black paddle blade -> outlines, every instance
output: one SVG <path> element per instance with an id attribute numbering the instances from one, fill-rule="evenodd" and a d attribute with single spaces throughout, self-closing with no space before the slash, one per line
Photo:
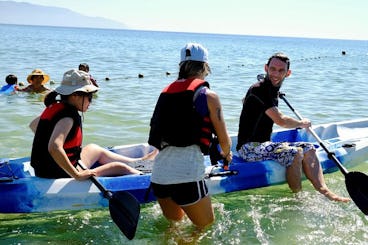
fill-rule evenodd
<path id="1" fill-rule="evenodd" d="M 124 191 L 114 192 L 112 197 L 109 201 L 109 206 L 110 214 L 113 220 L 126 237 L 130 240 L 134 238 L 139 219 L 140 211 L 140 205 L 136 198 L 128 192 Z"/>
<path id="2" fill-rule="evenodd" d="M 366 174 L 359 172 L 349 172 L 345 177 L 345 181 L 348 192 L 351 198 L 362 212 L 366 215 L 368 215 L 368 177 Z"/>

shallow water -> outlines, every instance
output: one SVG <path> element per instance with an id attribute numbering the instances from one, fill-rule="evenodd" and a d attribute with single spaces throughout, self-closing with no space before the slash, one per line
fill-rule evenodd
<path id="1" fill-rule="evenodd" d="M 26 77 L 35 67 L 40 68 L 49 74 L 54 82 L 48 86 L 55 88 L 60 82 L 63 72 L 85 62 L 89 63 L 91 73 L 97 80 L 101 88 L 89 109 L 84 115 L 84 144 L 92 142 L 105 146 L 109 146 L 147 142 L 149 122 L 157 98 L 162 88 L 176 78 L 180 49 L 186 42 L 195 41 L 202 43 L 209 49 L 209 56 L 212 73 L 208 78 L 211 86 L 220 96 L 228 129 L 233 134 L 237 133 L 238 119 L 241 108 L 241 101 L 249 85 L 255 82 L 256 75 L 263 72 L 263 65 L 272 53 L 281 50 L 286 52 L 291 58 L 292 76 L 285 81 L 283 88 L 288 100 L 299 113 L 316 124 L 367 117 L 368 73 L 368 41 L 353 41 L 200 34 L 83 29 L 0 25 L 0 34 L 3 40 L 0 49 L 0 78 L 14 72 L 22 82 L 26 82 Z M 196 233 L 188 220 L 184 220 L 176 227 L 171 227 L 163 217 L 157 203 L 142 205 L 142 213 L 135 239 L 129 242 L 111 220 L 107 209 L 76 211 L 67 211 L 33 214 L 0 214 L 0 244 L 248 244 L 365 244 L 368 240 L 366 233 L 368 220 L 353 203 L 346 204 L 332 203 L 314 191 L 309 182 L 305 181 L 303 185 L 304 191 L 294 196 L 285 185 L 213 196 L 213 201 L 217 221 L 203 233 Z M 27 124 L 43 110 L 42 95 L 18 94 L 11 96 L 0 95 L 0 148 L 2 157 L 18 157 L 30 155 L 33 136 Z M 340 172 L 326 175 L 327 184 L 339 194 L 347 195 L 344 178 Z M 293 115 L 281 100 L 280 107 L 285 114 Z M 357 170 L 367 173 L 368 169 L 366 161 Z M 137 78 L 140 73 L 144 75 L 143 79 Z M 348 54 L 341 56 L 342 49 Z"/>

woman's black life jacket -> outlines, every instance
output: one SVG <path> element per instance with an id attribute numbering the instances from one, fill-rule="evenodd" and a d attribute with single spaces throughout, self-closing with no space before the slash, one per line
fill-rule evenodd
<path id="1" fill-rule="evenodd" d="M 63 147 L 71 163 L 75 166 L 80 158 L 82 139 L 82 127 L 81 118 L 76 108 L 65 103 L 55 103 L 46 108 L 41 115 L 35 135 L 33 143 L 31 158 L 31 164 L 35 170 L 36 176 L 47 178 L 65 178 L 70 177 L 55 161 L 48 150 L 48 144 L 55 126 L 62 118 L 69 117 L 73 119 L 73 125 L 64 143 Z"/>
<path id="2" fill-rule="evenodd" d="M 194 99 L 197 90 L 205 86 L 209 88 L 209 84 L 205 81 L 200 79 L 188 79 L 184 81 L 175 81 L 165 88 L 160 95 L 155 108 L 150 124 L 151 127 L 149 137 L 148 143 L 161 150 L 167 146 L 172 146 L 183 147 L 195 144 L 200 146 L 202 152 L 207 156 L 209 147 L 213 138 L 214 130 L 209 116 L 209 112 L 207 104 L 207 97 L 201 93 Z"/>

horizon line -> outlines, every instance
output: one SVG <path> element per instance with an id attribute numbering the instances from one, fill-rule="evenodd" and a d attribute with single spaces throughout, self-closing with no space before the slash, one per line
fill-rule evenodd
<path id="1" fill-rule="evenodd" d="M 278 36 L 255 34 L 251 34 L 229 33 L 221 33 L 205 32 L 191 31 L 193 32 L 185 31 L 160 30 L 138 29 L 133 29 L 128 27 L 124 28 L 114 27 L 102 27 L 80 26 L 66 26 L 58 25 L 36 24 L 24 24 L 8 23 L 4 23 L 0 22 L 0 25 L 7 25 L 24 26 L 47 27 L 71 28 L 94 29 L 111 30 L 134 31 L 160 32 L 175 33 L 201 34 L 212 35 L 216 35 L 239 36 L 243 36 L 264 37 L 285 38 L 289 38 L 312 39 L 334 40 L 353 41 L 368 41 L 367 39 L 356 39 L 338 38 L 316 37 L 294 36 L 281 36 L 283 35 Z"/>

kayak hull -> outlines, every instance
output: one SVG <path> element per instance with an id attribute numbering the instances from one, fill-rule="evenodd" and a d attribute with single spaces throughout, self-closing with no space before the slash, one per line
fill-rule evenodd
<path id="1" fill-rule="evenodd" d="M 30 165 L 29 157 L 10 159 L 0 159 L 0 193 L 2 197 L 0 204 L 0 213 L 18 213 L 45 212 L 59 210 L 71 210 L 99 208 L 108 206 L 108 201 L 91 181 L 77 181 L 72 178 L 50 179 L 35 177 L 33 169 Z M 235 150 L 236 142 L 236 136 L 232 136 L 233 146 L 233 161 L 228 171 L 224 171 L 220 161 L 217 166 L 212 166 L 209 157 L 205 156 L 206 174 L 206 182 L 211 195 L 263 187 L 285 183 L 285 168 L 273 161 L 245 162 L 238 156 Z M 341 163 L 347 168 L 366 163 L 368 158 L 368 118 L 328 124 L 312 127 L 330 151 L 334 153 Z M 146 168 L 143 175 L 130 175 L 114 177 L 99 177 L 98 179 L 106 189 L 113 191 L 127 191 L 134 195 L 141 204 L 156 200 L 149 188 L 152 164 Z M 272 136 L 273 141 L 306 141 L 316 144 L 318 157 L 325 173 L 338 171 L 336 164 L 330 160 L 325 152 L 305 129 L 301 129 L 276 130 Z M 111 151 L 133 157 L 140 157 L 153 149 L 148 144 L 136 144 L 132 145 L 118 146 L 109 148 Z"/>

